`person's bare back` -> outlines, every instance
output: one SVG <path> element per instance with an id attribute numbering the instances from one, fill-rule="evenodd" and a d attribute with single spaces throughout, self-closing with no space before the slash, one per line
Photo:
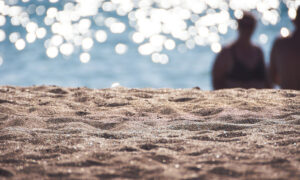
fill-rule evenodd
<path id="1" fill-rule="evenodd" d="M 292 36 L 287 38 L 278 38 L 275 42 L 273 46 L 271 54 L 270 67 L 270 76 L 273 84 L 277 84 L 283 89 L 293 89 L 300 90 L 300 9 L 299 7 L 297 17 L 294 22 L 296 29 Z"/>

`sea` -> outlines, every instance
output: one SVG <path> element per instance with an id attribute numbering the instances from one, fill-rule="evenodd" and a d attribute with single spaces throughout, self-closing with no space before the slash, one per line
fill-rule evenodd
<path id="1" fill-rule="evenodd" d="M 9 24 L 9 18 L 6 16 L 6 23 L 0 29 L 4 30 L 7 36 L 5 40 L 0 43 L 0 85 L 20 86 L 45 85 L 53 85 L 65 87 L 84 87 L 100 89 L 103 88 L 109 88 L 116 85 L 131 88 L 192 88 L 197 86 L 204 90 L 212 90 L 211 71 L 215 58 L 217 54 L 212 51 L 210 46 L 197 46 L 192 49 L 165 51 L 169 58 L 168 64 L 155 63 L 151 60 L 151 56 L 141 55 L 138 50 L 138 44 L 134 43 L 130 37 L 135 30 L 128 26 L 123 34 L 114 34 L 108 31 L 106 32 L 108 37 L 106 43 L 94 43 L 94 46 L 89 50 L 90 58 L 89 63 L 82 63 L 79 59 L 80 53 L 78 49 L 70 56 L 59 55 L 52 59 L 47 56 L 44 44 L 45 39 L 39 39 L 32 43 L 27 43 L 25 48 L 21 51 L 17 50 L 14 44 L 9 41 L 8 35 L 13 32 L 19 32 L 24 37 L 26 33 L 23 28 Z M 263 49 L 266 63 L 268 64 L 270 51 L 275 38 L 279 36 L 283 26 L 292 31 L 293 26 L 287 14 L 287 9 L 282 5 L 280 21 L 275 25 L 265 25 L 259 20 L 252 41 Z M 224 46 L 231 43 L 237 38 L 237 31 L 230 29 L 227 34 L 221 36 L 220 43 Z M 119 43 L 125 44 L 128 47 L 126 53 L 121 55 L 115 52 L 115 46 Z M 110 16 L 124 21 L 124 17 L 120 17 L 116 14 L 111 14 Z M 31 18 L 38 22 L 43 20 L 31 14 Z M 99 27 L 93 24 L 91 28 L 96 31 Z M 27 6 L 25 3 L 20 6 Z M 45 38 L 51 34 L 49 32 Z M 180 40 L 175 43 L 180 44 Z M 49 27 L 46 31 L 50 32 Z"/>

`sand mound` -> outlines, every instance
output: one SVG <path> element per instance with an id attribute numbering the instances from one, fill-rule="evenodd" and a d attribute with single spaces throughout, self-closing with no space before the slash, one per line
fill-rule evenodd
<path id="1" fill-rule="evenodd" d="M 31 179 L 149 179 L 227 179 L 233 178 L 252 179 L 300 179 L 300 92 L 285 90 L 248 90 L 238 89 L 207 92 L 194 89 L 177 90 L 169 89 L 129 89 L 121 88 L 96 90 L 84 88 L 62 88 L 53 86 L 23 87 L 0 87 L 0 178 Z"/>

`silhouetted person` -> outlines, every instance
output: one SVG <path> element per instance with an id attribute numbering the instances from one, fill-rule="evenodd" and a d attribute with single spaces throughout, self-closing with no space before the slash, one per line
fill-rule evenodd
<path id="1" fill-rule="evenodd" d="M 284 89 L 291 89 L 300 90 L 300 8 L 298 8 L 297 13 L 296 19 L 293 21 L 295 26 L 295 30 L 293 34 L 289 37 L 285 38 L 280 38 L 276 39 L 271 52 L 270 69 L 270 76 L 272 83 L 277 84 Z"/>
<path id="2" fill-rule="evenodd" d="M 251 37 L 255 29 L 256 25 L 256 20 L 250 13 L 244 12 L 244 15 L 242 19 L 238 20 L 238 29 L 239 35 L 237 40 L 232 44 L 224 48 L 217 57 L 214 64 L 212 74 L 213 81 L 213 85 L 214 89 L 231 88 L 266 88 L 270 87 L 267 78 L 267 73 L 262 50 L 258 47 L 252 44 Z"/>

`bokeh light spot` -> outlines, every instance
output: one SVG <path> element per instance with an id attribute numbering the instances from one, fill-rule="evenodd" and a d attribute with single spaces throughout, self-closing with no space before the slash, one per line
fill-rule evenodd
<path id="1" fill-rule="evenodd" d="M 127 45 L 120 43 L 115 46 L 115 51 L 116 53 L 121 55 L 126 53 L 128 49 Z"/>
<path id="2" fill-rule="evenodd" d="M 238 19 L 242 19 L 243 17 L 243 11 L 239 10 L 235 10 L 237 11 L 234 11 L 234 16 Z"/>
<path id="3" fill-rule="evenodd" d="M 52 47 L 54 46 L 47 48 L 46 53 L 49 58 L 54 58 L 58 56 L 59 51 L 57 47 Z"/>
<path id="4" fill-rule="evenodd" d="M 36 38 L 36 35 L 33 33 L 27 33 L 26 37 L 26 41 L 29 43 L 31 43 L 35 42 Z"/>
<path id="5" fill-rule="evenodd" d="M 259 36 L 259 40 L 261 44 L 266 44 L 268 41 L 268 36 L 266 34 L 262 34 Z"/>
<path id="6" fill-rule="evenodd" d="M 57 8 L 53 7 L 50 7 L 47 11 L 47 17 L 50 18 L 55 18 L 58 12 Z"/>
<path id="7" fill-rule="evenodd" d="M 176 44 L 174 40 L 170 39 L 169 39 L 165 41 L 164 44 L 165 48 L 168 50 L 173 50 L 176 46 Z"/>
<path id="8" fill-rule="evenodd" d="M 280 33 L 283 38 L 285 38 L 289 36 L 290 35 L 290 31 L 285 27 L 283 27 L 282 29 L 281 27 Z"/>
<path id="9" fill-rule="evenodd" d="M 63 42 L 64 41 L 62 36 L 58 35 L 54 35 L 53 37 L 52 35 L 51 41 L 51 45 L 56 46 L 58 46 L 62 44 Z"/>
<path id="10" fill-rule="evenodd" d="M 74 49 L 74 46 L 70 43 L 65 43 L 61 45 L 59 51 L 60 49 L 61 54 L 66 55 L 64 56 L 69 56 L 73 53 Z"/>
<path id="11" fill-rule="evenodd" d="M 42 16 L 45 12 L 46 10 L 45 6 L 41 5 L 36 8 L 36 13 L 38 16 Z"/>
<path id="12" fill-rule="evenodd" d="M 94 42 L 92 38 L 88 37 L 86 39 L 85 37 L 82 41 L 82 49 L 87 50 L 91 49 L 93 46 Z"/>
<path id="13" fill-rule="evenodd" d="M 79 21 L 78 28 L 79 32 L 82 34 L 83 34 L 87 33 L 91 25 L 91 20 L 89 19 L 82 19 Z"/>
<path id="14" fill-rule="evenodd" d="M 118 34 L 123 33 L 126 29 L 126 28 L 125 24 L 120 22 L 116 22 L 116 23 L 111 24 L 110 29 L 112 33 L 114 33 Z"/>
<path id="15" fill-rule="evenodd" d="M 116 82 L 114 83 L 112 83 L 111 88 L 114 88 L 121 87 L 120 83 Z"/>
<path id="16" fill-rule="evenodd" d="M 159 63 L 161 61 L 161 57 L 159 53 L 153 53 L 151 57 L 153 62 L 155 63 Z"/>
<path id="17" fill-rule="evenodd" d="M 169 58 L 166 54 L 162 54 L 161 57 L 161 61 L 160 62 L 161 64 L 165 64 L 169 63 Z"/>
<path id="18" fill-rule="evenodd" d="M 149 43 L 145 43 L 147 44 L 143 44 L 139 46 L 138 50 L 141 55 L 149 55 L 153 53 L 154 49 L 154 47 Z"/>
<path id="19" fill-rule="evenodd" d="M 296 9 L 292 8 L 291 7 L 288 11 L 288 15 L 293 21 L 296 17 L 297 13 Z"/>
<path id="20" fill-rule="evenodd" d="M 38 28 L 36 32 L 36 34 L 37 38 L 42 39 L 46 36 L 47 32 L 48 31 L 44 28 Z"/>
<path id="21" fill-rule="evenodd" d="M 151 57 L 152 58 L 152 62 L 157 63 L 163 64 L 167 64 L 169 62 L 169 58 L 166 54 L 154 53 L 153 53 Z"/>
<path id="22" fill-rule="evenodd" d="M 11 43 L 15 43 L 20 37 L 20 33 L 16 32 L 12 32 L 9 36 L 9 39 Z"/>
<path id="23" fill-rule="evenodd" d="M 83 53 L 81 53 L 80 56 L 80 61 L 83 63 L 88 63 L 89 62 L 91 57 L 89 53 L 85 52 Z"/>
<path id="24" fill-rule="evenodd" d="M 134 34 L 133 32 L 132 38 L 133 42 L 137 43 L 138 44 L 142 43 L 145 39 L 144 35 L 143 34 L 139 32 L 135 32 Z"/>
<path id="25" fill-rule="evenodd" d="M 18 39 L 15 43 L 15 45 L 16 49 L 20 51 L 24 49 L 26 46 L 26 41 L 25 43 L 24 39 Z"/>
<path id="26" fill-rule="evenodd" d="M 107 33 L 103 30 L 98 30 L 97 32 L 96 30 L 95 36 L 96 40 L 100 43 L 104 43 L 107 39 Z"/>
<path id="27" fill-rule="evenodd" d="M 211 46 L 211 50 L 215 53 L 219 53 L 222 49 L 222 45 L 221 47 L 220 43 L 213 43 Z"/>
<path id="28" fill-rule="evenodd" d="M 29 22 L 26 26 L 27 33 L 28 32 L 34 32 L 38 29 L 38 25 L 34 22 Z"/>

